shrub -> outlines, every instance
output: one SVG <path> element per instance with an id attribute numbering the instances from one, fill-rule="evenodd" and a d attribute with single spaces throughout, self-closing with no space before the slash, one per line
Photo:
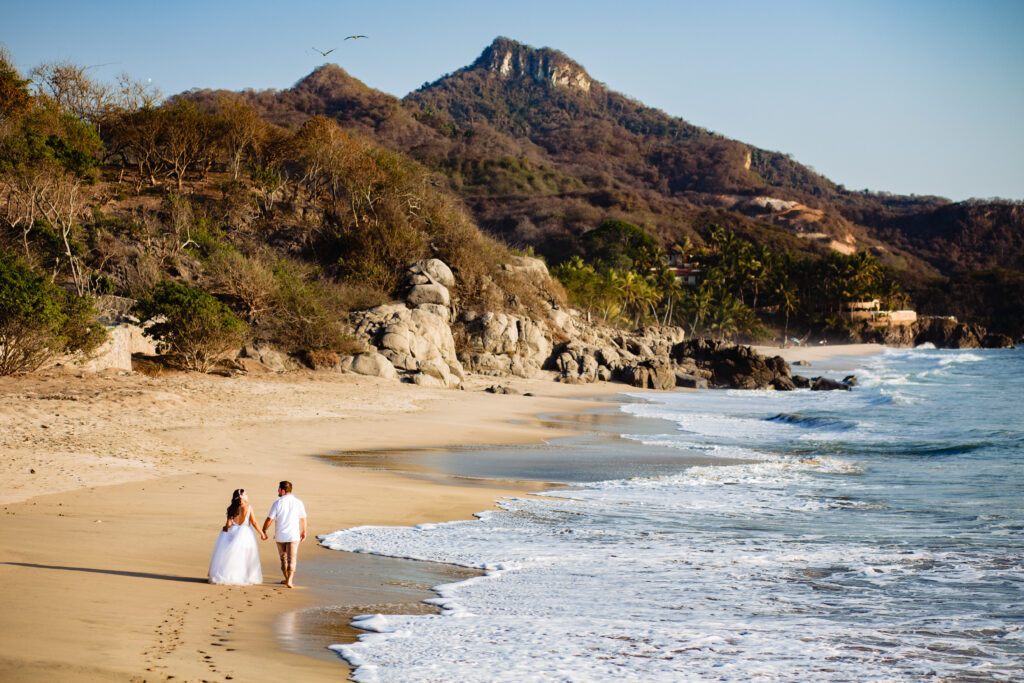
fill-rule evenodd
<path id="1" fill-rule="evenodd" d="M 47 362 L 63 354 L 92 352 L 106 337 L 105 329 L 96 321 L 91 299 L 77 296 L 66 292 L 55 285 L 46 276 L 36 273 L 11 252 L 0 251 L 0 375 L 35 371 Z"/>
<path id="2" fill-rule="evenodd" d="M 164 281 L 157 284 L 147 297 L 139 300 L 134 309 L 142 322 L 152 322 L 145 333 L 157 340 L 159 353 L 179 355 L 187 368 L 208 373 L 228 352 L 242 346 L 249 328 L 224 304 L 204 290 Z"/>
<path id="3" fill-rule="evenodd" d="M 233 249 L 227 248 L 220 248 L 211 255 L 207 268 L 213 291 L 228 297 L 230 301 L 242 310 L 250 323 L 256 323 L 263 314 L 274 306 L 277 295 L 278 285 L 267 259 L 261 254 L 247 256 Z"/>
<path id="4" fill-rule="evenodd" d="M 351 347 L 352 341 L 344 329 L 350 302 L 345 288 L 321 279 L 317 279 L 315 271 L 290 261 L 282 260 L 275 265 L 274 276 L 278 283 L 276 314 L 274 318 L 275 326 L 271 333 L 275 341 L 293 351 L 339 351 Z"/>

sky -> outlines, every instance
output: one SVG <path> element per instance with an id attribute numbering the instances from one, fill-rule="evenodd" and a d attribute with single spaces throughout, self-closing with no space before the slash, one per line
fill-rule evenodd
<path id="1" fill-rule="evenodd" d="M 67 61 L 89 67 L 94 78 L 111 81 L 122 72 L 151 83 L 167 96 L 191 89 L 285 89 L 328 60 L 370 86 L 398 97 L 471 63 L 499 34 L 532 46 L 560 49 L 608 87 L 692 123 L 748 144 L 784 153 L 850 189 L 949 197 L 954 200 L 997 197 L 1024 200 L 1024 0 L 756 0 L 623 0 L 478 2 L 434 1 L 179 0 L 173 3 L 64 0 L 0 0 L 0 41 L 24 73 L 42 62 Z M 351 34 L 366 34 L 366 39 L 344 41 Z M 312 48 L 336 50 L 325 58 Z"/>

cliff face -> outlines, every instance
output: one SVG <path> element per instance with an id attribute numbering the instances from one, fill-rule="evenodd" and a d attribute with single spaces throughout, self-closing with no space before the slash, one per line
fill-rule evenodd
<path id="1" fill-rule="evenodd" d="M 531 79 L 537 82 L 590 92 L 593 81 L 582 67 L 561 52 L 547 48 L 535 49 L 507 38 L 499 37 L 492 43 L 470 67 L 470 69 L 484 69 L 508 79 Z"/>

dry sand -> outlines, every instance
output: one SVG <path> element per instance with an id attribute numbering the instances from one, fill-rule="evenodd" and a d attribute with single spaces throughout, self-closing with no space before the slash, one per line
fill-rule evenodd
<path id="1" fill-rule="evenodd" d="M 886 347 L 879 344 L 852 344 L 816 345 L 788 346 L 784 348 L 779 346 L 752 346 L 755 350 L 767 356 L 782 356 L 784 360 L 790 363 L 802 360 L 812 364 L 825 362 L 834 363 L 841 362 L 845 359 L 878 353 Z"/>
<path id="2" fill-rule="evenodd" d="M 339 468 L 309 455 L 337 450 L 484 443 L 537 442 L 561 435 L 549 428 L 508 422 L 542 413 L 584 410 L 589 403 L 568 399 L 616 392 L 615 385 L 572 387 L 548 381 L 502 381 L 537 396 L 495 395 L 480 391 L 494 380 L 470 379 L 471 391 L 436 390 L 351 376 L 302 373 L 225 378 L 176 373 L 154 378 L 141 375 L 61 375 L 0 379 L 0 447 L 4 486 L 0 494 L 0 577 L 6 601 L 0 613 L 0 680 L 199 680 L 344 679 L 344 663 L 288 653 L 276 641 L 271 624 L 276 615 L 312 604 L 316 597 L 301 586 L 303 563 L 329 553 L 311 538 L 301 547 L 295 592 L 279 586 L 276 553 L 271 541 L 260 544 L 265 584 L 251 587 L 215 587 L 204 582 L 210 553 L 233 488 L 246 488 L 259 516 L 266 514 L 280 479 L 291 479 L 310 513 L 310 536 L 360 524 L 408 524 L 466 518 L 503 496 L 520 494 L 527 486 L 451 486 L 383 471 Z"/>
<path id="3" fill-rule="evenodd" d="M 494 378 L 469 378 L 467 392 L 440 390 L 352 376 L 309 373 L 258 374 L 231 379 L 179 372 L 152 377 L 138 374 L 56 374 L 0 379 L 0 575 L 6 603 L 0 613 L 0 681 L 105 681 L 342 680 L 344 662 L 284 651 L 271 626 L 276 617 L 318 603 L 317 592 L 302 587 L 303 561 L 314 564 L 337 554 L 316 546 L 315 535 L 362 524 L 404 525 L 467 518 L 504 496 L 519 495 L 537 484 L 495 482 L 493 486 L 456 486 L 380 470 L 340 468 L 312 456 L 333 451 L 469 444 L 538 442 L 567 434 L 527 419 L 537 414 L 581 411 L 600 405 L 584 399 L 628 390 L 616 384 L 569 386 L 546 379 L 500 381 L 535 396 L 489 394 L 482 391 Z M 266 515 L 280 479 L 290 479 L 309 512 L 310 538 L 301 546 L 295 591 L 280 587 L 274 544 L 260 543 L 265 584 L 247 587 L 210 586 L 205 580 L 209 556 L 233 488 L 246 488 L 258 515 Z M 881 347 L 786 349 L 786 354 L 816 363 L 842 353 L 872 353 Z M 340 584 L 332 599 L 344 603 L 347 587 Z"/>

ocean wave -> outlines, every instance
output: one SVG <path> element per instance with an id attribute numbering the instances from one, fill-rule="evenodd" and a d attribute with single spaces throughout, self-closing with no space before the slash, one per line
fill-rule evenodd
<path id="1" fill-rule="evenodd" d="M 965 362 L 981 362 L 987 359 L 975 354 L 966 352 L 960 352 L 955 355 L 951 355 L 944 357 L 939 360 L 940 365 L 948 365 Z"/>
<path id="2" fill-rule="evenodd" d="M 925 349 L 898 350 L 866 359 L 859 393 L 715 392 L 656 395 L 656 401 L 631 405 L 626 412 L 671 421 L 624 428 L 622 451 L 650 445 L 688 450 L 713 457 L 747 457 L 745 462 L 691 467 L 662 476 L 626 477 L 504 500 L 477 520 L 397 528 L 365 527 L 322 537 L 329 547 L 458 564 L 483 570 L 483 576 L 435 588 L 442 614 L 367 616 L 353 622 L 365 631 L 358 642 L 335 648 L 355 667 L 356 681 L 419 680 L 805 680 L 810 681 L 969 680 L 1020 681 L 1024 509 L 1020 504 L 1021 432 L 1019 407 L 1013 400 L 1024 358 Z M 962 369 L 940 361 L 964 358 L 987 382 L 962 383 Z"/>
<path id="3" fill-rule="evenodd" d="M 787 424 L 809 429 L 816 429 L 832 431 L 847 431 L 857 428 L 857 423 L 850 421 L 837 418 L 818 416 L 809 416 L 793 413 L 787 413 L 783 412 L 771 417 L 765 419 L 765 421 Z"/>

